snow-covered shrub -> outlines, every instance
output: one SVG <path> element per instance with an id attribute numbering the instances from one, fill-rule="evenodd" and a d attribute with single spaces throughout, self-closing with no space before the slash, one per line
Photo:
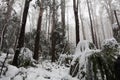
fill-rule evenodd
<path id="1" fill-rule="evenodd" d="M 64 54 L 60 54 L 60 56 L 58 60 L 58 64 L 61 65 L 63 64 L 68 67 L 70 66 L 70 62 L 72 61 L 73 57 L 73 56 L 69 54 L 70 55 Z"/>
<path id="2" fill-rule="evenodd" d="M 88 62 L 89 61 L 88 58 L 89 56 L 97 52 L 99 52 L 99 50 L 96 50 L 95 46 L 93 46 L 95 45 L 90 42 L 85 40 L 86 41 L 79 42 L 76 48 L 74 57 L 71 63 L 70 74 L 71 75 L 74 77 L 77 75 L 79 75 L 79 78 L 84 80 L 85 77 L 87 73 L 85 72 L 87 72 L 87 68 Z"/>
<path id="3" fill-rule="evenodd" d="M 113 38 L 111 39 L 107 39 L 103 41 L 102 45 L 102 49 L 105 53 L 105 51 L 108 52 L 112 52 L 110 51 L 114 52 L 118 51 L 118 42 Z"/>
<path id="4" fill-rule="evenodd" d="M 105 40 L 102 45 L 102 50 L 98 50 L 94 48 L 92 49 L 89 48 L 90 43 L 86 41 L 82 42 L 79 42 L 77 46 L 73 60 L 71 64 L 71 68 L 73 68 L 69 70 L 71 70 L 70 72 L 72 73 L 70 73 L 73 77 L 78 76 L 79 79 L 82 80 L 115 80 L 114 67 L 114 63 L 116 59 L 116 55 L 118 55 L 118 44 L 116 40 L 114 39 L 107 39 L 109 40 Z M 79 70 L 78 71 L 78 72 L 75 71 Z M 78 68 L 80 69 L 77 69 Z"/>
<path id="5" fill-rule="evenodd" d="M 95 50 L 96 48 L 94 44 L 86 40 L 83 41 L 78 43 L 78 44 L 75 51 L 75 55 L 72 56 L 74 57 L 71 64 L 73 65 L 76 60 L 78 60 L 78 58 L 80 58 L 83 53 L 90 50 Z"/>
<path id="6" fill-rule="evenodd" d="M 96 58 L 98 61 L 97 60 L 98 67 L 100 71 L 102 79 L 111 80 L 115 80 L 115 78 L 114 69 L 115 71 L 114 67 L 115 69 L 114 64 L 116 60 L 116 56 L 120 55 L 119 54 L 118 46 L 118 42 L 113 38 L 109 39 L 107 39 L 103 41 L 102 45 L 102 49 L 101 54 L 97 55 L 96 54 Z"/>
<path id="7" fill-rule="evenodd" d="M 35 61 L 33 58 L 33 52 L 27 48 L 23 47 L 20 52 L 18 59 L 20 59 L 18 61 L 19 67 L 24 66 L 22 67 L 32 66 L 34 61 Z"/>
<path id="8" fill-rule="evenodd" d="M 96 54 L 91 54 L 93 55 L 89 56 L 89 59 L 88 57 L 89 61 L 88 64 L 89 62 L 88 71 L 89 72 L 88 75 L 91 76 L 93 77 L 89 77 L 87 78 L 91 78 L 95 80 L 116 80 L 115 77 L 115 72 L 114 74 L 115 70 L 114 72 L 115 68 L 114 70 L 114 64 L 116 60 L 116 55 L 118 55 L 118 47 L 116 47 L 116 43 L 113 42 L 115 41 L 107 40 L 107 42 L 105 42 L 105 44 L 101 47 L 103 47 L 101 51 L 102 52 L 100 52 Z M 110 45 L 109 43 L 110 41 Z"/>

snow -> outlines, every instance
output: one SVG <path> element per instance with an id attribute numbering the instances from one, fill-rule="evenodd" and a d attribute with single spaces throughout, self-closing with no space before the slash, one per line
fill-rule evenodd
<path id="1" fill-rule="evenodd" d="M 69 74 L 69 68 L 64 66 L 61 66 L 56 63 L 51 63 L 50 61 L 46 60 L 47 61 L 43 61 L 38 64 L 36 64 L 36 67 L 26 67 L 28 68 L 20 67 L 18 68 L 7 63 L 7 60 L 5 64 L 5 65 L 7 68 L 6 74 L 1 76 L 0 79 L 1 80 L 79 80 L 76 78 L 72 78 Z M 22 48 L 20 54 L 21 55 L 25 54 L 24 55 L 25 60 L 28 55 L 30 59 L 30 57 L 31 57 L 33 53 L 27 48 Z M 0 60 L 3 62 L 6 56 L 6 53 L 1 53 Z M 9 56 L 12 55 L 11 53 Z M 1 70 L 1 66 L 0 68 Z"/>
<path id="2" fill-rule="evenodd" d="M 114 23 L 113 26 L 112 26 L 114 30 L 118 29 L 118 27 L 117 23 Z"/>
<path id="3" fill-rule="evenodd" d="M 1 53 L 0 60 L 2 62 L 3 62 L 6 56 L 6 54 L 5 53 Z"/>
<path id="4" fill-rule="evenodd" d="M 10 65 L 8 65 L 8 70 L 5 77 L 9 77 L 9 76 L 13 77 L 15 75 L 19 72 L 19 69 L 14 66 Z"/>
<path id="5" fill-rule="evenodd" d="M 79 80 L 75 78 L 72 78 L 69 74 L 68 76 L 69 68 L 67 68 L 64 66 L 60 66 L 55 63 L 52 63 L 48 61 L 44 61 L 42 64 L 38 64 L 37 67 L 33 68 L 35 67 L 24 68 L 22 67 L 18 68 L 14 67 L 16 66 L 8 65 L 8 70 L 6 74 L 6 75 L 1 77 L 0 80 L 12 80 L 10 79 L 15 80 L 23 80 L 23 78 L 26 80 Z"/>
<path id="6" fill-rule="evenodd" d="M 4 60 L 6 57 L 7 53 L 2 53 L 1 51 L 0 56 L 0 62 L 4 62 Z M 12 57 L 13 59 L 13 54 L 10 55 L 9 53 L 7 61 L 6 62 L 6 63 L 10 61 L 11 61 Z"/>
<path id="7" fill-rule="evenodd" d="M 14 54 L 15 53 L 13 48 L 9 48 L 9 54 Z"/>

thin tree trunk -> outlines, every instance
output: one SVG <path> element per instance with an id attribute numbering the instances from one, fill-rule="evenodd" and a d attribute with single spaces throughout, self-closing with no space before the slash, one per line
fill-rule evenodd
<path id="1" fill-rule="evenodd" d="M 98 36 L 97 36 L 98 31 L 97 31 L 98 24 L 97 24 L 97 19 L 96 20 L 97 16 L 94 14 L 94 11 L 93 11 L 94 9 L 93 8 L 95 8 L 95 7 L 93 7 L 92 3 L 91 2 L 87 4 L 89 5 L 89 9 L 91 5 L 91 17 L 93 21 L 92 24 L 93 24 L 93 34 L 94 34 L 94 41 L 96 42 L 94 43 L 96 45 L 96 48 L 100 48 L 99 41 L 98 41 Z M 89 4 L 90 4 L 90 5 Z M 96 18 L 95 17 L 96 17 Z"/>
<path id="2" fill-rule="evenodd" d="M 39 58 L 39 50 L 40 42 L 39 44 L 40 40 L 40 35 L 42 22 L 43 11 L 42 2 L 40 4 L 40 11 L 37 25 L 37 31 L 35 41 L 35 45 L 33 58 L 36 60 L 40 59 Z"/>
<path id="3" fill-rule="evenodd" d="M 116 11 L 114 9 L 114 13 L 118 27 L 117 28 L 113 28 L 113 32 L 114 34 L 113 35 L 118 42 L 120 42 L 120 39 L 119 41 L 120 35 L 119 36 L 120 32 L 120 26 L 119 22 Z"/>
<path id="4" fill-rule="evenodd" d="M 28 9 L 29 11 L 29 5 L 31 0 L 25 0 L 24 12 L 23 13 L 22 22 L 20 34 L 18 41 L 17 49 L 16 49 L 14 57 L 12 64 L 15 66 L 18 66 L 18 62 L 16 61 L 18 61 L 18 57 L 20 53 L 21 48 L 24 46 L 24 42 L 25 32 L 25 27 L 27 19 Z"/>
<path id="5" fill-rule="evenodd" d="M 46 9 L 46 30 L 45 35 L 46 33 L 46 40 L 48 35 L 47 34 L 48 29 L 47 31 L 48 27 L 48 9 Z"/>
<path id="6" fill-rule="evenodd" d="M 68 36 L 68 43 L 69 41 L 69 20 L 68 9 L 67 10 L 67 24 Z"/>
<path id="7" fill-rule="evenodd" d="M 114 10 L 114 14 L 117 22 L 118 28 L 118 30 L 120 30 L 120 26 L 119 21 L 117 15 L 116 10 Z"/>
<path id="8" fill-rule="evenodd" d="M 79 23 L 78 10 L 78 0 L 77 0 L 77 4 L 76 5 L 76 0 L 73 0 L 73 6 L 75 19 L 76 31 L 76 46 L 80 40 L 79 29 Z"/>
<path id="9" fill-rule="evenodd" d="M 83 24 L 83 20 L 80 12 L 81 23 L 82 27 L 82 29 L 83 39 L 86 40 L 85 33 L 84 25 Z"/>
<path id="10" fill-rule="evenodd" d="M 62 24 L 63 34 L 63 38 L 65 35 L 65 0 L 61 0 L 61 18 Z"/>
<path id="11" fill-rule="evenodd" d="M 87 4 L 89 16 L 91 28 L 92 40 L 95 45 L 96 45 L 95 42 L 96 44 L 95 40 L 93 27 L 92 19 L 91 15 L 90 8 L 88 0 L 87 0 Z"/>
<path id="12" fill-rule="evenodd" d="M 49 45 L 50 43 L 50 34 L 51 22 L 51 8 L 49 8 L 49 13 L 47 14 L 49 14 L 48 18 L 49 16 L 48 25 L 48 39 Z M 48 52 L 50 55 L 50 45 L 48 47 Z"/>
<path id="13" fill-rule="evenodd" d="M 50 33 L 51 21 L 51 10 L 49 10 L 49 20 L 48 24 L 49 22 L 48 27 L 48 41 L 50 37 Z"/>
<path id="14" fill-rule="evenodd" d="M 105 38 L 105 34 L 103 22 L 102 20 L 102 16 L 100 14 L 100 21 L 102 29 L 103 35 L 104 40 Z"/>

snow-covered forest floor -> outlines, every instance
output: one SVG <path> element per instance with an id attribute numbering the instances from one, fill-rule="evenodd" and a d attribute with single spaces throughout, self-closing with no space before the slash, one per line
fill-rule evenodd
<path id="1" fill-rule="evenodd" d="M 89 75 L 89 76 L 93 76 L 90 74 L 94 72 L 92 71 L 89 73 L 85 72 L 88 71 L 89 71 L 87 65 L 88 67 L 88 62 L 90 61 L 94 64 L 100 66 L 104 66 L 102 65 L 105 64 L 107 66 L 111 66 L 111 68 L 106 68 L 108 72 L 109 71 L 114 68 L 114 64 L 116 61 L 117 54 L 118 55 L 120 55 L 120 47 L 118 42 L 113 38 L 104 41 L 102 46 L 103 46 L 101 50 L 97 49 L 94 48 L 94 45 L 91 45 L 93 44 L 87 41 L 79 42 L 77 46 L 74 54 L 70 56 L 64 54 L 59 57 L 58 61 L 54 62 L 54 63 L 49 60 L 51 59 L 44 59 L 41 57 L 40 56 L 39 61 L 35 61 L 32 57 L 33 52 L 28 49 L 23 47 L 20 52 L 20 54 L 18 58 L 18 67 L 16 67 L 12 65 L 11 66 L 14 55 L 14 51 L 13 53 L 12 50 L 9 50 L 8 53 L 9 53 L 7 57 L 7 53 L 0 52 L 0 72 L 1 78 L 0 76 L 0 80 L 78 80 L 79 76 L 80 78 L 81 76 L 82 80 L 86 80 L 84 79 L 86 76 L 82 78 L 82 72 L 83 72 Z M 68 58 L 73 58 L 72 61 L 73 62 L 67 63 L 64 61 Z M 101 60 L 101 63 L 104 63 L 102 64 L 99 64 L 98 62 L 98 56 Z M 110 63 L 107 59 L 111 60 L 112 64 L 111 65 L 108 63 Z M 116 60 L 114 60 L 108 55 L 111 55 Z M 95 70 L 102 70 L 98 68 L 100 67 L 96 67 Z M 107 76 L 108 77 L 112 76 L 115 73 L 113 73 L 109 75 L 111 76 Z M 93 62 L 91 61 L 94 60 L 98 63 Z M 100 79 L 98 80 L 102 80 L 103 79 L 99 76 Z M 95 74 L 100 74 L 100 72 L 99 72 Z M 76 71 L 79 69 L 81 71 Z M 114 78 L 110 80 L 115 80 Z M 4 66 L 3 69 L 1 67 Z M 1 70 L 2 72 L 2 76 L 1 74 Z M 108 80 L 110 79 L 106 79 L 104 80 Z M 2 64 L 5 63 L 5 65 Z M 103 75 L 105 75 L 104 73 Z M 97 75 L 96 77 L 98 77 Z M 93 78 L 92 80 L 94 80 Z"/>
<path id="2" fill-rule="evenodd" d="M 59 65 L 56 63 L 50 63 L 52 62 L 45 60 L 47 61 L 43 61 L 37 64 L 36 67 L 28 67 L 26 68 L 22 67 L 18 68 L 9 64 L 5 64 L 5 66 L 7 66 L 7 71 L 6 71 L 4 76 L 3 74 L 0 79 L 1 80 L 79 80 L 75 78 L 72 78 L 69 74 L 69 67 L 65 67 L 64 65 Z M 6 55 L 4 54 L 6 53 L 2 53 L 2 55 L 0 57 L 1 60 L 0 61 L 4 61 Z M 3 73 L 6 69 L 4 67 L 3 71 Z M 11 56 L 12 55 L 9 55 L 9 59 Z M 8 58 L 7 63 L 9 60 Z"/>

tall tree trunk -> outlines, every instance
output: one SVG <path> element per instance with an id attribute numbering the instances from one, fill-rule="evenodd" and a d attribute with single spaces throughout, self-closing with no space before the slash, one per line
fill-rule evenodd
<path id="1" fill-rule="evenodd" d="M 18 41 L 17 49 L 16 49 L 14 57 L 12 64 L 15 66 L 18 66 L 18 62 L 16 61 L 18 61 L 18 57 L 20 53 L 21 48 L 24 46 L 24 42 L 25 32 L 25 27 L 27 19 L 28 9 L 29 11 L 29 5 L 31 0 L 25 0 L 25 4 L 23 13 L 22 22 L 20 34 Z"/>
<path id="2" fill-rule="evenodd" d="M 51 21 L 51 8 L 49 8 L 49 13 L 47 14 L 49 14 L 48 27 L 48 41 L 50 38 L 50 33 Z"/>
<path id="3" fill-rule="evenodd" d="M 94 43 L 96 46 L 96 48 L 100 48 L 99 42 L 100 43 L 98 39 L 100 38 L 97 36 L 99 34 L 97 30 L 99 30 L 97 28 L 98 26 L 97 21 L 97 17 L 94 13 L 94 11 L 96 7 L 93 6 L 92 2 L 91 2 L 87 4 L 90 6 L 88 7 L 92 9 L 90 9 L 91 11 L 91 15 L 93 22 L 92 20 L 93 28 L 94 31 L 93 32 L 94 36 L 94 39 L 95 43 Z M 96 18 L 95 19 L 95 17 L 96 17 Z"/>
<path id="4" fill-rule="evenodd" d="M 114 9 L 114 13 L 118 27 L 113 29 L 113 33 L 115 33 L 113 35 L 118 42 L 120 42 L 120 25 L 117 15 L 116 11 Z"/>
<path id="5" fill-rule="evenodd" d="M 80 16 L 78 17 L 80 17 L 81 25 L 82 28 L 83 40 L 86 40 L 85 31 L 83 22 L 83 18 L 81 12 L 81 6 L 79 2 L 79 12 Z"/>
<path id="6" fill-rule="evenodd" d="M 101 15 L 100 16 L 100 21 L 102 29 L 103 37 L 104 40 L 105 38 L 105 34 L 104 27 L 102 19 L 103 19 Z"/>
<path id="7" fill-rule="evenodd" d="M 50 6 L 48 11 L 50 12 L 48 12 L 49 16 L 47 17 L 49 17 L 48 22 L 48 43 L 50 44 L 50 34 L 51 22 L 51 9 Z M 51 45 L 49 45 L 48 48 L 48 52 L 50 55 L 50 49 L 51 51 L 50 47 Z M 50 1 L 51 3 L 51 0 Z"/>
<path id="8" fill-rule="evenodd" d="M 69 20 L 68 9 L 67 10 L 67 25 L 68 37 L 68 43 L 69 41 Z"/>
<path id="9" fill-rule="evenodd" d="M 42 22 L 43 11 L 42 2 L 40 2 L 40 11 L 37 25 L 37 31 L 35 41 L 35 45 L 33 58 L 36 60 L 40 59 L 39 58 L 39 49 L 40 43 L 39 45 L 40 39 L 40 35 Z"/>
<path id="10" fill-rule="evenodd" d="M 47 33 L 48 29 L 48 17 L 49 13 L 48 12 L 48 8 L 46 8 L 46 27 L 45 25 L 46 29 L 46 33 L 45 31 L 46 36 L 46 40 L 48 38 L 47 35 L 48 37 Z"/>
<path id="11" fill-rule="evenodd" d="M 56 3 L 55 0 L 53 0 L 53 10 L 52 17 L 53 23 L 52 21 L 52 26 L 51 39 L 51 56 L 52 54 L 51 61 L 54 62 L 55 62 L 56 58 L 55 53 L 55 43 L 56 45 L 55 41 L 56 43 L 54 36 L 54 32 L 56 25 L 56 23 L 55 16 L 56 18 L 55 14 L 56 16 L 56 11 L 55 7 Z"/>
<path id="12" fill-rule="evenodd" d="M 75 19 L 76 31 L 76 46 L 80 40 L 79 29 L 79 23 L 78 10 L 78 0 L 73 0 L 73 6 Z"/>
<path id="13" fill-rule="evenodd" d="M 95 39 L 93 26 L 92 19 L 91 15 L 90 8 L 88 0 L 87 0 L 87 4 L 89 16 L 91 28 L 92 40 L 95 45 L 96 45 Z"/>
<path id="14" fill-rule="evenodd" d="M 65 35 L 65 0 L 61 0 L 61 18 L 62 24 L 63 34 L 63 38 Z"/>
<path id="15" fill-rule="evenodd" d="M 118 30 L 120 30 L 120 26 L 119 21 L 117 15 L 116 10 L 114 10 L 114 14 L 117 22 L 118 28 Z"/>
<path id="16" fill-rule="evenodd" d="M 7 24 L 8 26 L 7 22 L 8 23 L 11 15 L 12 9 L 13 3 L 14 5 L 14 0 L 8 0 L 7 4 L 8 4 L 7 8 L 7 12 L 5 16 L 5 18 L 3 22 L 3 26 L 0 38 L 0 50 L 2 50 L 3 46 L 4 37 L 6 29 L 7 29 Z"/>

